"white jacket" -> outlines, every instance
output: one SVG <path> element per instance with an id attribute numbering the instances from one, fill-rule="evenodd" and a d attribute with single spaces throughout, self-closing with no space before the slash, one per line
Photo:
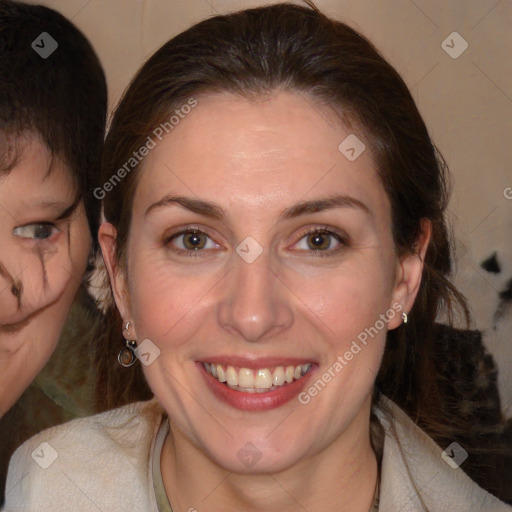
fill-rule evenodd
<path id="1" fill-rule="evenodd" d="M 16 450 L 9 465 L 6 490 L 5 512 L 82 511 L 125 512 L 129 511 L 158 512 L 153 479 L 153 455 L 156 443 L 160 446 L 166 424 L 161 406 L 154 400 L 133 404 L 91 417 L 75 420 L 39 433 Z M 478 486 L 459 468 L 452 468 L 442 457 L 442 450 L 391 401 L 383 396 L 380 408 L 374 409 L 385 431 L 381 471 L 379 512 L 501 512 L 512 511 L 512 507 L 505 504 Z M 391 411 L 391 418 L 385 411 Z"/>

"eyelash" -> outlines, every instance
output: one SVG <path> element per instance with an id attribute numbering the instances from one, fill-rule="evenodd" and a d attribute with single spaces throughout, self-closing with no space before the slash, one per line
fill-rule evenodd
<path id="1" fill-rule="evenodd" d="M 298 240 L 294 245 L 310 234 L 319 234 L 328 235 L 334 238 L 339 242 L 339 246 L 335 249 L 319 250 L 298 250 L 311 253 L 315 256 L 322 257 L 330 257 L 338 254 L 338 253 L 349 245 L 349 238 L 338 233 L 327 226 L 322 226 L 320 227 L 312 227 L 302 232 Z M 164 245 L 168 246 L 171 241 L 183 235 L 194 234 L 205 235 L 213 241 L 208 235 L 207 233 L 195 226 L 191 226 L 172 234 L 164 239 Z M 192 257 L 202 257 L 207 256 L 207 250 L 184 250 L 177 248 L 170 249 L 178 255 Z"/>
<path id="2" fill-rule="evenodd" d="M 348 237 L 337 232 L 332 230 L 329 226 L 322 226 L 320 227 L 313 227 L 309 228 L 301 234 L 298 241 L 311 234 L 319 234 L 328 235 L 334 238 L 339 242 L 339 246 L 335 249 L 319 250 L 313 250 L 305 251 L 311 253 L 319 257 L 329 257 L 337 255 L 339 252 L 348 246 Z"/>
<path id="3" fill-rule="evenodd" d="M 170 235 L 164 238 L 164 245 L 167 246 L 169 245 L 171 241 L 180 236 L 188 234 L 199 234 L 205 235 L 209 238 L 206 232 L 203 231 L 197 227 L 191 226 L 187 226 L 186 228 Z M 170 249 L 178 255 L 190 257 L 203 257 L 207 254 L 199 254 L 205 251 L 203 250 L 184 250 L 177 248 Z"/>

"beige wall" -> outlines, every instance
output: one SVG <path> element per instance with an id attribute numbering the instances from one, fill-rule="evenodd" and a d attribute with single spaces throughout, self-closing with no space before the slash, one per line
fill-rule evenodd
<path id="1" fill-rule="evenodd" d="M 512 330 L 512 305 L 507 320 L 503 320 L 496 331 L 492 329 L 492 319 L 497 303 L 497 294 L 512 276 L 512 199 L 505 199 L 504 190 L 512 185 L 512 36 L 512 5 L 510 0 L 388 0 L 317 0 L 317 4 L 323 11 L 349 23 L 371 39 L 402 75 L 411 89 L 436 143 L 446 158 L 454 177 L 455 186 L 450 208 L 458 241 L 459 269 L 455 280 L 470 299 L 477 327 L 485 330 L 487 344 L 494 354 L 500 367 L 500 384 L 505 405 L 512 415 L 512 351 L 509 334 Z M 55 8 L 74 21 L 92 41 L 106 69 L 112 106 L 116 102 L 131 77 L 146 57 L 172 36 L 197 21 L 214 14 L 267 3 L 262 1 L 214 0 L 41 0 L 46 5 Z M 468 49 L 455 60 L 441 48 L 441 42 L 454 31 L 458 32 L 469 44 Z M 501 275 L 491 275 L 480 268 L 479 263 L 496 249 L 503 268 Z"/>

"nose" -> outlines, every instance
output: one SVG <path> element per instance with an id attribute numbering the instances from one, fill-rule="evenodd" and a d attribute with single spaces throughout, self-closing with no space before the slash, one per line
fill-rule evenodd
<path id="1" fill-rule="evenodd" d="M 287 329 L 293 324 L 294 318 L 290 293 L 287 287 L 283 284 L 270 267 L 269 257 L 264 253 L 252 263 L 248 263 L 236 254 L 233 256 L 235 260 L 233 269 L 226 277 L 227 281 L 218 310 L 218 321 L 222 328 L 252 343 L 263 341 Z"/>

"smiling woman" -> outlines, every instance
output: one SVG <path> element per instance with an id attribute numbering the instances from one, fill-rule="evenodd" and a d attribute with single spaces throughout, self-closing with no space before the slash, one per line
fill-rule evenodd
<path id="1" fill-rule="evenodd" d="M 327 18 L 314 8 L 280 4 L 207 19 L 169 41 L 146 62 L 129 86 L 113 117 L 104 152 L 103 175 L 105 183 L 173 112 L 194 97 L 198 104 L 104 198 L 105 221 L 99 229 L 99 240 L 111 283 L 112 300 L 97 346 L 102 379 L 98 388 L 106 408 L 134 397 L 152 398 L 45 432 L 20 448 L 10 464 L 10 481 L 14 488 L 9 510 L 87 508 L 92 504 L 101 510 L 193 510 L 462 511 L 505 511 L 511 508 L 478 486 L 459 467 L 467 457 L 454 436 L 468 425 L 446 424 L 449 402 L 437 380 L 435 318 L 442 307 L 450 319 L 457 303 L 467 313 L 463 298 L 449 282 L 450 252 L 444 215 L 447 199 L 444 166 L 403 80 L 366 39 L 342 23 Z M 454 441 L 444 452 L 429 435 Z M 43 471 L 31 464 L 34 456 L 48 460 Z M 126 369 L 140 359 L 147 386 L 138 367 Z"/>

